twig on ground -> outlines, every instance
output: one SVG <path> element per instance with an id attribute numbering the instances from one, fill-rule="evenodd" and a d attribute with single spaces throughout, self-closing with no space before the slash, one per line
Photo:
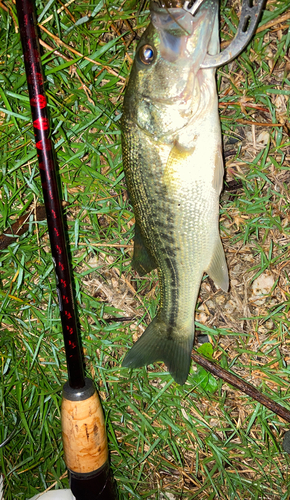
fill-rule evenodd
<path id="1" fill-rule="evenodd" d="M 193 349 L 191 356 L 192 360 L 201 366 L 214 375 L 222 379 L 226 382 L 237 388 L 274 412 L 285 420 L 290 422 L 290 411 L 280 405 L 267 396 L 258 391 L 256 388 L 234 374 L 226 370 L 213 361 L 201 355 L 194 350 Z"/>

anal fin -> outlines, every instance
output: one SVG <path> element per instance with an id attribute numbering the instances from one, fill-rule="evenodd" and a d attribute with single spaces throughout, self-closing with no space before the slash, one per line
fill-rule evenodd
<path id="1" fill-rule="evenodd" d="M 132 267 L 137 271 L 140 276 L 143 276 L 153 270 L 157 268 L 157 264 L 155 259 L 149 249 L 145 245 L 141 232 L 140 228 L 137 222 L 135 224 L 134 251 L 132 261 Z"/>
<path id="2" fill-rule="evenodd" d="M 218 237 L 215 244 L 211 261 L 209 265 L 206 270 L 206 271 L 210 277 L 218 287 L 222 288 L 224 291 L 228 291 L 229 281 L 227 265 L 225 257 L 224 252 L 220 238 Z"/>

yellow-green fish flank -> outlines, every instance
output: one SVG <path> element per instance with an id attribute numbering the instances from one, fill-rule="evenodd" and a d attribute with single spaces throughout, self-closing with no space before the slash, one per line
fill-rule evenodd
<path id="1" fill-rule="evenodd" d="M 162 9 L 153 2 L 151 6 L 151 23 L 143 35 L 138 46 L 125 97 L 122 125 L 123 162 L 130 199 L 134 209 L 136 221 L 133 266 L 142 275 L 157 267 L 160 281 L 161 298 L 157 315 L 124 359 L 123 365 L 134 369 L 158 361 L 164 361 L 175 380 L 181 384 L 185 383 L 189 371 L 194 335 L 194 317 L 196 302 L 203 273 L 207 272 L 219 287 L 228 290 L 228 273 L 218 227 L 219 197 L 223 180 L 223 167 L 217 93 L 214 70 L 199 68 L 207 52 L 214 54 L 219 50 L 218 27 L 218 0 L 206 0 L 195 16 L 179 8 Z"/>

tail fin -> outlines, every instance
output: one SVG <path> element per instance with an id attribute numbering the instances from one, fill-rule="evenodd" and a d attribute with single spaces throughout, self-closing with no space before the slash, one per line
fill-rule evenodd
<path id="1" fill-rule="evenodd" d="M 193 328 L 186 337 L 181 334 L 176 327 L 172 328 L 171 326 L 160 319 L 158 314 L 144 332 L 125 357 L 122 366 L 130 368 L 136 368 L 153 363 L 156 361 L 163 361 L 166 365 L 171 375 L 178 384 L 183 385 L 186 381 L 189 372 L 191 359 L 191 352 L 193 344 L 194 334 Z"/>

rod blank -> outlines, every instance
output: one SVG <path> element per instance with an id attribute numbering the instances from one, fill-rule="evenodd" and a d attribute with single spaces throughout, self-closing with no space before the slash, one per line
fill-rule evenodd
<path id="1" fill-rule="evenodd" d="M 72 388 L 78 389 L 85 386 L 83 363 L 81 348 L 77 325 L 72 288 L 69 263 L 65 237 L 63 219 L 60 198 L 56 176 L 56 165 L 51 138 L 51 132 L 47 106 L 47 101 L 44 88 L 44 80 L 41 61 L 39 41 L 37 33 L 35 12 L 33 2 L 29 0 L 17 0 L 16 4 L 28 86 L 36 146 L 47 218 L 53 263 L 55 268 L 58 299 L 66 354 L 69 383 Z"/>

